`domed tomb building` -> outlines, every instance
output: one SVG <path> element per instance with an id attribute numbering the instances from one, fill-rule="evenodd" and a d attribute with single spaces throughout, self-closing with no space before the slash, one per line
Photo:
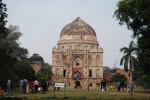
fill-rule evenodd
<path id="1" fill-rule="evenodd" d="M 44 63 L 44 61 L 42 57 L 38 54 L 34 53 L 29 59 L 29 63 L 32 68 L 33 66 L 33 68 L 35 72 L 36 75 L 38 71 L 43 67 Z"/>
<path id="2" fill-rule="evenodd" d="M 78 80 L 82 86 L 87 86 L 88 84 L 93 87 L 98 86 L 103 77 L 103 50 L 100 46 L 99 48 L 99 43 L 97 40 L 96 34 L 93 28 L 84 21 L 79 17 L 74 20 L 74 21 L 67 25 L 63 28 L 60 34 L 60 38 L 58 42 L 57 43 L 57 47 L 54 47 L 52 51 L 52 71 L 54 75 L 51 79 L 55 82 L 65 82 L 72 87 L 75 86 L 75 81 Z"/>

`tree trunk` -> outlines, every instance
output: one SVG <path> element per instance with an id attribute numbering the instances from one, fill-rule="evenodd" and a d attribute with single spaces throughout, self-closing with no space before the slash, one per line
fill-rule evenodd
<path id="1" fill-rule="evenodd" d="M 132 60 L 130 55 L 130 80 L 132 80 L 133 79 L 132 74 Z"/>
<path id="2" fill-rule="evenodd" d="M 132 74 L 132 67 L 130 67 L 130 79 L 132 80 L 133 79 Z"/>

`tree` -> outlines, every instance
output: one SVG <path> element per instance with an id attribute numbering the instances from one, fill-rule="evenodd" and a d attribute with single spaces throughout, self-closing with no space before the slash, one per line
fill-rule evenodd
<path id="1" fill-rule="evenodd" d="M 115 16 L 118 21 L 119 19 L 119 24 L 122 25 L 125 23 L 126 24 L 128 29 L 133 31 L 133 36 L 135 37 L 139 37 L 141 35 L 146 35 L 146 34 L 148 35 L 150 31 L 150 20 L 149 16 L 150 12 L 150 6 L 149 8 L 150 2 L 149 0 L 144 0 L 144 3 L 143 0 L 119 0 L 118 5 L 117 3 L 117 8 L 114 13 L 114 17 Z"/>
<path id="2" fill-rule="evenodd" d="M 118 73 L 117 73 L 111 77 L 111 80 L 115 82 L 118 81 L 127 81 L 127 77 L 125 75 Z"/>
<path id="3" fill-rule="evenodd" d="M 150 16 L 150 0 L 120 0 L 117 5 L 117 8 L 114 13 L 114 18 L 115 16 L 118 21 L 119 19 L 119 24 L 121 25 L 126 24 L 128 29 L 133 31 L 133 37 L 138 39 L 137 43 L 140 50 L 138 57 L 139 61 L 139 67 L 141 67 L 137 69 L 143 73 L 143 75 L 150 75 L 150 48 Z"/>
<path id="4" fill-rule="evenodd" d="M 107 73 L 112 72 L 112 73 L 116 73 L 116 71 L 117 67 L 109 68 L 111 67 L 105 66 L 103 68 L 103 72 Z"/>
<path id="5" fill-rule="evenodd" d="M 5 38 L 6 35 L 7 37 L 7 28 L 5 27 L 7 20 L 6 22 L 5 18 L 7 18 L 6 10 L 7 12 L 6 4 L 2 3 L 2 0 L 0 0 L 0 38 Z"/>
<path id="6" fill-rule="evenodd" d="M 120 49 L 121 50 L 119 51 L 124 53 L 124 55 L 121 59 L 120 61 L 120 65 L 124 65 L 125 72 L 126 71 L 128 71 L 128 67 L 129 67 L 130 73 L 130 77 L 132 80 L 132 69 L 133 71 L 134 67 L 137 67 L 137 60 L 134 55 L 135 55 L 135 51 L 136 53 L 138 49 L 136 43 L 135 45 L 133 41 L 131 41 L 129 45 L 129 47 L 124 47 Z"/>
<path id="7" fill-rule="evenodd" d="M 42 67 L 38 72 L 36 75 L 36 78 L 41 81 L 43 80 L 43 79 L 47 81 L 50 80 L 51 80 L 52 75 L 52 71 L 47 67 L 47 65 L 46 63 L 46 67 Z"/>
<path id="8" fill-rule="evenodd" d="M 111 70 L 111 68 L 107 66 L 104 66 L 103 68 L 103 72 L 110 72 Z"/>
<path id="9" fill-rule="evenodd" d="M 19 31 L 19 27 L 18 26 L 14 26 L 10 25 L 8 29 L 8 33 L 6 37 L 5 38 L 1 38 L 0 41 L 0 48 L 1 46 L 0 53 L 0 74 L 1 72 L 0 80 L 2 80 L 6 83 L 8 79 L 11 79 L 14 84 L 17 84 L 20 79 L 28 77 L 34 77 L 34 72 L 32 68 L 31 68 L 27 62 L 27 58 L 28 50 L 24 48 L 20 47 L 19 43 L 18 42 L 19 37 L 23 34 Z"/>

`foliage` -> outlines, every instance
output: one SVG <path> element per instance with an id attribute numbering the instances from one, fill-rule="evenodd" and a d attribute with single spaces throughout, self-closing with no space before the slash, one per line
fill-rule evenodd
<path id="1" fill-rule="evenodd" d="M 104 66 L 103 68 L 103 72 L 111 72 L 115 73 L 117 68 L 116 67 L 112 68 L 108 67 L 109 66 Z"/>
<path id="2" fill-rule="evenodd" d="M 110 67 L 104 66 L 103 68 L 103 72 L 110 72 L 111 70 L 111 68 Z"/>
<path id="3" fill-rule="evenodd" d="M 121 59 L 120 61 L 120 65 L 124 65 L 125 72 L 126 71 L 128 71 L 128 66 L 130 70 L 130 77 L 132 80 L 132 70 L 137 67 L 138 63 L 138 62 L 134 55 L 136 54 L 134 53 L 138 52 L 138 49 L 136 43 L 135 45 L 133 41 L 131 41 L 129 45 L 129 47 L 124 47 L 120 49 L 121 50 L 119 51 L 124 53 L 124 55 Z"/>
<path id="4" fill-rule="evenodd" d="M 117 9 L 115 10 L 114 15 L 119 22 L 120 25 L 126 24 L 128 29 L 133 31 L 133 37 L 138 39 L 137 40 L 138 47 L 140 51 L 137 56 L 138 56 L 139 64 L 138 68 L 134 69 L 140 72 L 142 72 L 142 75 L 146 75 L 149 76 L 150 68 L 150 35 L 150 16 L 149 18 L 150 10 L 150 0 L 144 0 L 144 3 L 143 0 L 120 0 L 117 5 Z"/>
<path id="5" fill-rule="evenodd" d="M 140 34 L 144 35 L 145 34 L 149 34 L 150 30 L 150 19 L 149 15 L 150 11 L 150 1 L 148 0 L 144 0 L 144 3 L 143 0 L 120 0 L 117 5 L 117 9 L 115 11 L 114 16 L 115 16 L 118 21 L 119 19 L 119 24 L 122 25 L 125 23 L 126 24 L 128 29 L 133 31 L 133 36 L 136 37 L 140 36 Z"/>
<path id="6" fill-rule="evenodd" d="M 41 82 L 43 79 L 47 81 L 51 80 L 52 75 L 52 71 L 48 68 L 50 67 L 42 67 L 38 72 L 35 77 Z"/>
<path id="7" fill-rule="evenodd" d="M 127 81 L 127 77 L 125 75 L 118 73 L 117 73 L 111 77 L 111 80 L 115 82 L 118 81 Z"/>
<path id="8" fill-rule="evenodd" d="M 142 88 L 146 89 L 150 88 L 150 76 L 146 74 L 144 76 L 142 72 L 139 72 L 139 70 L 135 70 L 134 72 L 133 70 L 133 80 L 135 80 L 136 85 L 139 86 L 144 87 Z"/>
<path id="9" fill-rule="evenodd" d="M 140 66 L 139 71 L 142 71 L 144 75 L 145 74 L 150 75 L 149 71 L 150 73 L 150 35 L 144 35 L 142 36 L 138 39 L 138 44 L 141 51 L 140 50 L 139 57 L 139 63 L 140 65 L 139 68 Z"/>
<path id="10" fill-rule="evenodd" d="M 8 79 L 12 80 L 12 83 L 16 85 L 17 85 L 20 79 L 27 77 L 33 77 L 34 75 L 33 69 L 31 68 L 27 62 L 27 58 L 28 50 L 24 48 L 20 47 L 19 43 L 18 42 L 19 37 L 23 34 L 20 31 L 19 33 L 19 28 L 18 26 L 14 26 L 10 25 L 8 28 L 8 33 L 5 39 L 0 39 L 0 66 L 1 64 L 0 69 L 0 74 L 1 72 L 0 80 L 3 80 L 4 83 L 6 83 Z"/>
<path id="11" fill-rule="evenodd" d="M 7 12 L 6 4 L 2 3 L 2 0 L 0 0 L 0 39 L 3 38 L 5 38 L 7 36 L 8 32 L 6 31 L 8 31 L 6 27 L 5 26 L 7 21 L 4 19 L 7 18 L 6 10 Z"/>
<path id="12" fill-rule="evenodd" d="M 35 78 L 34 74 L 35 76 L 35 71 L 33 69 L 27 62 L 23 61 L 17 61 L 17 66 L 19 67 L 15 67 L 14 72 L 15 70 L 16 75 L 20 78 L 18 79 L 34 79 Z"/>

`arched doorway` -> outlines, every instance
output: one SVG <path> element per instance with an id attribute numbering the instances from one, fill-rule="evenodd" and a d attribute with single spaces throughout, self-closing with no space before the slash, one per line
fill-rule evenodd
<path id="1" fill-rule="evenodd" d="M 72 74 L 72 77 L 75 79 L 81 80 L 83 76 L 83 71 L 84 73 L 83 69 L 84 65 L 83 62 L 83 58 L 79 56 L 76 56 L 73 60 Z"/>
<path id="2" fill-rule="evenodd" d="M 75 74 L 74 78 L 75 76 L 75 80 L 80 80 L 81 78 L 81 73 L 78 71 L 76 71 Z"/>

